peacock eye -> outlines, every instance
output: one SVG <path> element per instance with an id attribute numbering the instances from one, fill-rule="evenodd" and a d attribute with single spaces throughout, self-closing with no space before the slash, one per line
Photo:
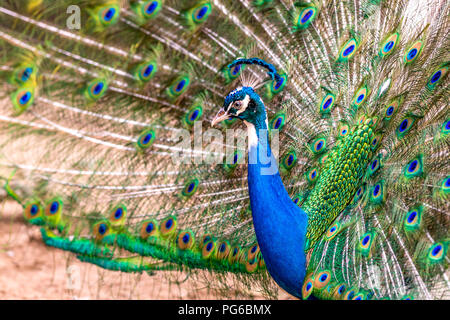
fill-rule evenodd
<path id="1" fill-rule="evenodd" d="M 242 102 L 240 101 L 236 101 L 235 104 L 236 107 L 240 108 L 242 106 Z"/>

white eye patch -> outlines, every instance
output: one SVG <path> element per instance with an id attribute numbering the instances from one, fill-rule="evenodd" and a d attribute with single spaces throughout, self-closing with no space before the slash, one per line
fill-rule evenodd
<path id="1" fill-rule="evenodd" d="M 242 103 L 239 109 L 236 113 L 236 116 L 240 114 L 246 110 L 250 101 L 250 99 L 249 95 L 246 95 L 244 99 L 240 101 L 242 102 Z"/>

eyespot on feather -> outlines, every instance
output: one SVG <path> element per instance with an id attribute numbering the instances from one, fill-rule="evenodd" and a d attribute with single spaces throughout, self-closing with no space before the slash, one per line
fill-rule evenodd
<path id="1" fill-rule="evenodd" d="M 358 49 L 359 45 L 359 44 L 355 38 L 351 38 L 353 39 L 348 40 L 340 50 L 339 53 L 337 61 L 342 62 L 343 62 L 347 61 L 353 57 Z"/>
<path id="2" fill-rule="evenodd" d="M 159 231 L 158 230 L 158 225 L 156 221 L 152 219 L 153 220 L 146 220 L 142 221 L 141 227 L 140 230 L 140 237 L 143 239 L 147 239 L 152 236 L 157 236 Z"/>
<path id="3" fill-rule="evenodd" d="M 179 249 L 183 250 L 187 250 L 192 248 L 195 244 L 195 237 L 192 231 L 191 230 L 188 230 L 180 232 L 177 238 L 177 245 Z"/>
<path id="4" fill-rule="evenodd" d="M 26 203 L 24 207 L 24 216 L 25 220 L 33 224 L 39 225 L 43 225 L 44 224 L 43 217 L 43 210 L 41 205 L 39 201 L 35 200 L 31 200 Z"/>
<path id="5" fill-rule="evenodd" d="M 392 53 L 395 49 L 399 39 L 399 33 L 394 33 L 387 37 L 386 40 L 382 43 L 381 48 L 379 54 L 381 57 L 385 57 Z"/>
<path id="6" fill-rule="evenodd" d="M 211 240 L 204 244 L 204 245 L 202 249 L 202 257 L 205 259 L 209 259 L 213 257 L 216 253 L 216 242 Z"/>
<path id="7" fill-rule="evenodd" d="M 96 241 L 100 241 L 108 235 L 110 234 L 110 228 L 109 221 L 105 220 L 104 221 L 100 221 L 96 223 L 92 226 L 93 234 Z"/>
<path id="8" fill-rule="evenodd" d="M 251 260 L 255 258 L 260 251 L 259 246 L 258 244 L 254 244 L 247 250 L 247 254 L 248 260 Z"/>
<path id="9" fill-rule="evenodd" d="M 314 289 L 320 290 L 324 288 L 330 282 L 331 278 L 331 273 L 327 270 L 325 270 L 318 273 L 314 276 Z"/>
<path id="10" fill-rule="evenodd" d="M 303 281 L 302 294 L 302 298 L 303 300 L 307 300 L 312 293 L 313 292 L 315 279 L 314 280 L 313 274 L 310 274 L 306 276 L 304 282 Z"/>
<path id="11" fill-rule="evenodd" d="M 221 241 L 218 245 L 217 254 L 217 258 L 220 259 L 227 259 L 231 249 L 230 245 L 228 241 Z"/>
<path id="12" fill-rule="evenodd" d="M 406 51 L 403 58 L 404 63 L 407 64 L 414 62 L 420 55 L 422 51 L 423 47 L 423 42 L 419 40 L 420 41 L 417 41 L 412 45 Z"/>
<path id="13" fill-rule="evenodd" d="M 119 204 L 112 209 L 109 216 L 109 220 L 112 226 L 114 226 L 123 225 L 123 224 L 125 221 L 127 214 L 127 209 L 125 205 L 123 204 Z"/>

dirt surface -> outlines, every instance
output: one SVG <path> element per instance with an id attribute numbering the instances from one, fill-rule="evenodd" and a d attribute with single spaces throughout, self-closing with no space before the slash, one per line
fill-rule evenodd
<path id="1" fill-rule="evenodd" d="M 104 270 L 94 265 L 80 262 L 74 255 L 54 248 L 48 247 L 42 242 L 38 227 L 27 225 L 23 220 L 21 207 L 9 201 L 0 203 L 0 300 L 9 299 L 213 299 L 222 298 L 218 294 L 199 285 L 197 281 L 188 277 L 185 273 L 173 271 L 170 275 L 159 273 L 150 276 L 146 273 L 134 274 Z M 249 298 L 242 296 L 239 291 L 227 294 L 227 298 Z M 279 299 L 292 299 L 286 292 L 280 292 Z M 259 299 L 264 298 L 259 294 L 255 293 L 250 298 Z"/>

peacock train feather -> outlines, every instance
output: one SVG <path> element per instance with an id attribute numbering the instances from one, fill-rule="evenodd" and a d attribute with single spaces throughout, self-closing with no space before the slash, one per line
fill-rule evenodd
<path id="1" fill-rule="evenodd" d="M 208 273 L 208 285 L 226 292 L 232 288 L 258 290 L 268 297 L 277 296 L 278 285 L 297 298 L 344 299 L 450 299 L 449 265 L 450 123 L 448 68 L 450 64 L 448 30 L 449 2 L 436 0 L 420 6 L 416 1 L 362 0 L 345 1 L 163 0 L 24 1 L 3 0 L 0 4 L 0 69 L 2 102 L 0 106 L 0 171 L 7 194 L 23 207 L 24 220 L 40 229 L 44 244 L 74 253 L 78 260 L 112 270 L 131 273 L 184 271 Z M 263 158 L 275 159 L 275 170 L 267 175 L 259 173 L 269 167 Z M 211 131 L 211 122 L 221 124 Z"/>

